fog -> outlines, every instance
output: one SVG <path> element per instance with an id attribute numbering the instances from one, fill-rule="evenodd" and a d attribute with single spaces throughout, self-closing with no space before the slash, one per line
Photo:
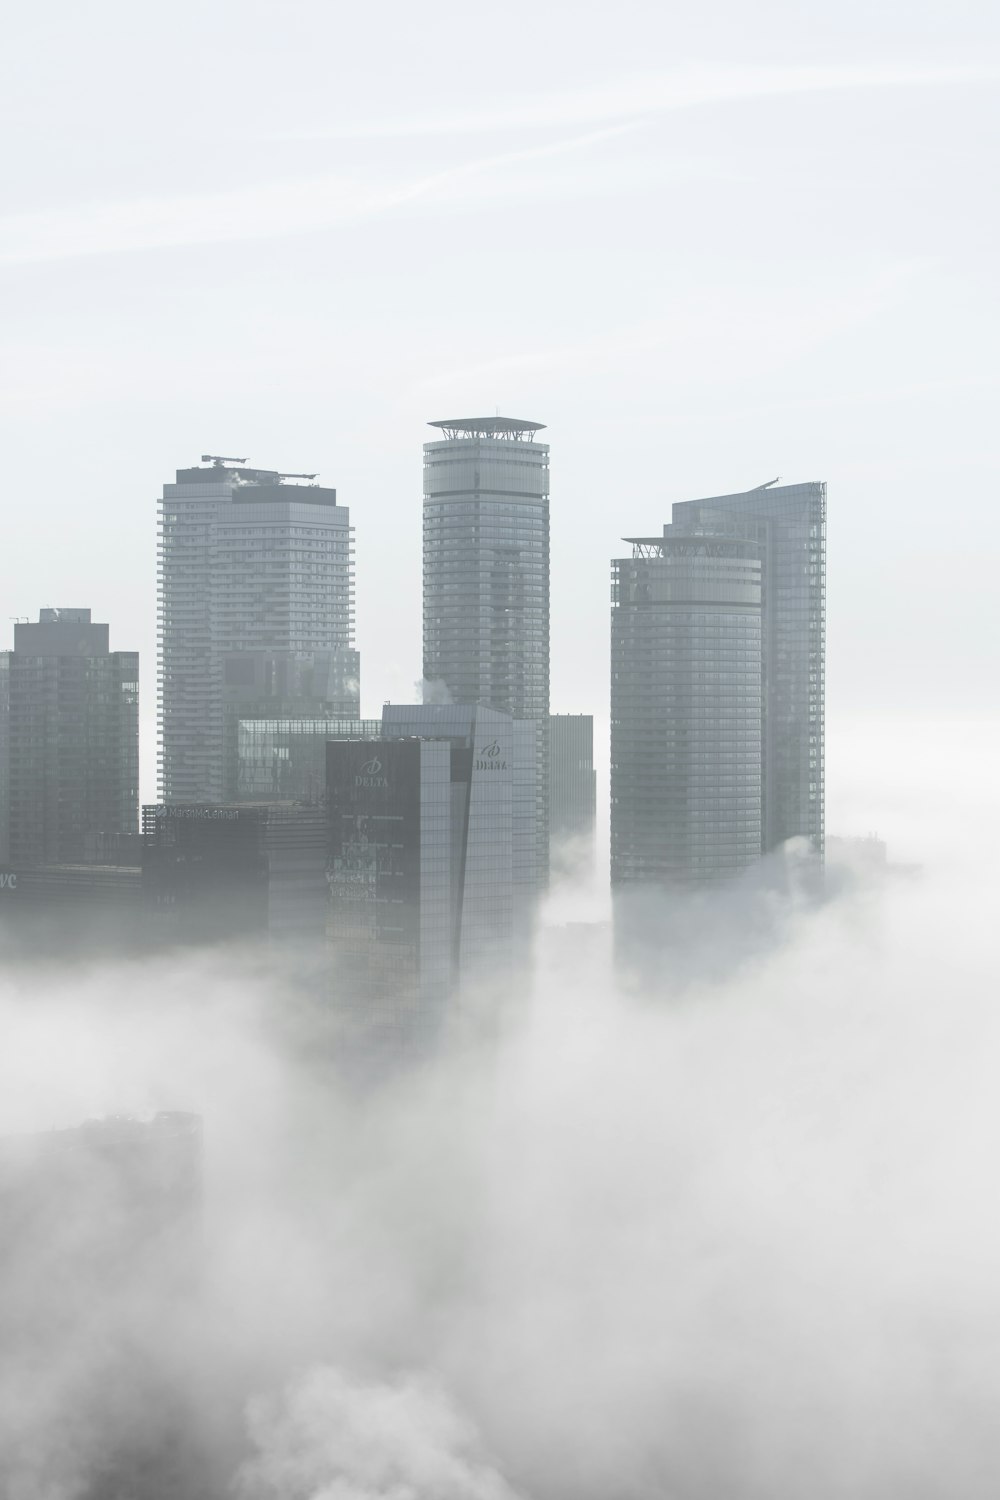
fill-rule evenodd
<path id="1" fill-rule="evenodd" d="M 109 1442 L 175 1405 L 199 1480 L 166 1492 L 252 1500 L 460 1500 L 749 1497 L 985 1496 L 994 1493 L 1000 1441 L 993 1415 L 1000 1386 L 1000 1219 L 994 1187 L 1000 1108 L 997 1088 L 995 796 L 927 747 L 896 783 L 888 869 L 834 869 L 826 899 L 805 892 L 794 875 L 745 891 L 714 924 L 714 963 L 700 961 L 698 927 L 640 987 L 617 985 L 602 929 L 560 930 L 575 904 L 564 890 L 542 937 L 535 995 L 510 999 L 495 1037 L 462 1027 L 441 1054 L 359 1089 L 328 1054 L 321 1021 L 273 969 L 223 950 L 147 962 L 3 970 L 0 1122 L 5 1135 L 72 1126 L 96 1116 L 190 1109 L 204 1116 L 205 1214 L 198 1293 L 165 1301 L 157 1278 L 109 1287 L 98 1304 L 65 1312 L 73 1291 L 47 1283 L 43 1254 L 6 1225 L 23 1273 L 17 1289 L 30 1330 L 58 1302 L 66 1317 L 58 1364 L 6 1350 L 0 1473 L 13 1500 L 66 1500 L 113 1493 L 94 1478 Z M 845 801 L 877 801 L 902 748 L 887 759 L 843 758 Z M 134 1379 L 113 1381 L 115 1332 L 127 1341 Z M 965 744 L 965 770 L 989 771 L 989 739 Z M 952 809 L 952 839 L 936 838 L 944 805 Z M 924 829 L 928 858 L 913 867 Z"/>

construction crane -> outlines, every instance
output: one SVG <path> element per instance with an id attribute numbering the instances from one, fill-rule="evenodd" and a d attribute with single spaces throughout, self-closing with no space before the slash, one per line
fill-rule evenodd
<path id="1" fill-rule="evenodd" d="M 781 476 L 777 476 L 777 477 L 758 486 L 751 493 L 767 489 L 780 482 Z"/>
<path id="2" fill-rule="evenodd" d="M 221 466 L 227 463 L 245 464 L 248 460 L 245 458 L 237 458 L 214 455 L 201 454 L 201 463 L 211 462 L 216 466 Z"/>
<path id="3" fill-rule="evenodd" d="M 306 474 L 282 473 L 278 473 L 279 480 L 292 479 L 297 479 L 314 480 L 318 477 L 318 473 Z"/>

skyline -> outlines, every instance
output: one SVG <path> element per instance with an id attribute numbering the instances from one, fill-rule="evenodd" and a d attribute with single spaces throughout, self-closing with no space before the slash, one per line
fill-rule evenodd
<path id="1" fill-rule="evenodd" d="M 992 194 L 1000 31 L 992 8 L 960 2 L 948 17 L 892 3 L 876 16 L 855 1 L 822 15 L 776 0 L 751 16 L 730 1 L 688 15 L 628 2 L 609 20 L 585 9 L 568 28 L 558 10 L 513 4 L 502 32 L 446 3 L 429 22 L 402 6 L 338 16 L 309 0 L 282 17 L 220 1 L 174 7 L 169 28 L 103 0 L 87 20 L 59 0 L 50 11 L 12 23 L 13 77 L 0 116 L 20 144 L 5 163 L 0 353 L 10 424 L 4 455 L 10 503 L 0 573 L 8 617 L 81 596 L 142 655 L 144 797 L 153 796 L 154 501 L 164 474 L 210 450 L 319 475 L 343 497 L 357 529 L 358 641 L 364 655 L 363 714 L 412 698 L 420 667 L 401 646 L 420 630 L 420 450 L 441 412 L 513 410 L 544 420 L 552 452 L 552 709 L 607 715 L 592 686 L 606 682 L 608 565 L 625 533 L 655 531 L 674 501 L 745 489 L 780 473 L 786 481 L 826 480 L 837 511 L 829 542 L 830 827 L 838 826 L 838 741 L 921 712 L 930 679 L 937 710 L 980 718 L 992 651 L 992 551 L 1000 545 L 990 433 L 995 404 L 997 210 Z M 915 582 L 933 572 L 956 580 L 946 612 L 928 610 Z M 115 232 L 77 255 L 82 234 Z M 139 225 L 148 248 L 122 248 Z M 940 524 L 960 507 L 960 528 Z"/>

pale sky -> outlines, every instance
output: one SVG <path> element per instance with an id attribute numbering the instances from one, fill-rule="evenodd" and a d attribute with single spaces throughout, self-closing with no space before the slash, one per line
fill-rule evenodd
<path id="1" fill-rule="evenodd" d="M 996 138 L 1000 27 L 987 4 L 652 4 L 362 5 L 181 0 L 167 9 L 57 0 L 8 22 L 0 110 L 6 123 L 0 249 L 6 504 L 0 575 L 6 618 L 54 605 L 88 605 L 111 624 L 113 646 L 141 650 L 146 778 L 155 760 L 155 502 L 163 481 L 207 451 L 245 455 L 262 466 L 318 472 L 350 508 L 357 531 L 358 634 L 365 710 L 411 698 L 420 670 L 421 447 L 433 418 L 500 412 L 545 422 L 552 451 L 553 709 L 607 714 L 608 564 L 623 536 L 660 528 L 673 501 L 782 479 L 829 482 L 829 728 L 899 717 L 983 717 L 995 696 L 997 259 Z"/>

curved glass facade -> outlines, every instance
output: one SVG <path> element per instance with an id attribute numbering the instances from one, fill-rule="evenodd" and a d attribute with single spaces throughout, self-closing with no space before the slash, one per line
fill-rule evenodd
<path id="1" fill-rule="evenodd" d="M 762 565 L 759 547 L 747 540 L 670 536 L 668 527 L 662 540 L 646 545 L 645 554 L 613 562 L 611 722 L 611 854 L 613 883 L 699 884 L 728 878 L 760 857 L 762 842 Z"/>

